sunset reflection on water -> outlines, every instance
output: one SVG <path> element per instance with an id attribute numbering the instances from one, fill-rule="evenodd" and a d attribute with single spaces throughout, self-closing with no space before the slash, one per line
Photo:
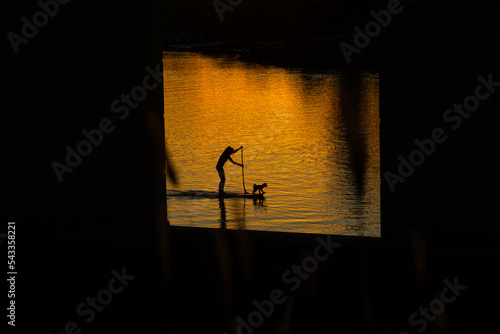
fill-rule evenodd
<path id="1" fill-rule="evenodd" d="M 345 120 L 341 112 L 342 98 L 346 98 L 345 75 L 340 73 L 304 73 L 300 71 L 255 65 L 228 58 L 219 58 L 193 53 L 164 52 L 165 133 L 168 150 L 179 177 L 179 184 L 175 187 L 167 180 L 167 205 L 169 221 L 172 225 L 237 228 L 275 231 L 380 236 L 379 114 L 378 103 L 378 73 L 360 73 L 354 80 L 355 91 L 349 91 L 355 98 L 359 112 L 359 131 L 365 137 L 367 155 L 363 194 L 358 195 L 349 152 L 351 148 L 346 141 Z M 168 196 L 191 190 L 199 194 L 217 191 L 219 179 L 215 166 L 220 155 L 228 145 L 236 148 L 243 145 L 245 188 L 250 191 L 254 184 L 268 183 L 265 201 L 237 198 L 229 198 L 222 201 L 201 196 Z M 242 168 L 227 162 L 224 168 L 227 177 L 225 192 L 243 193 Z M 241 162 L 241 152 L 232 155 L 235 161 Z"/>

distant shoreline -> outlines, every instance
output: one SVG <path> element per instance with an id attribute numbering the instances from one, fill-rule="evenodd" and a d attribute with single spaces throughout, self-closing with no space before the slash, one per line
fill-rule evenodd
<path id="1" fill-rule="evenodd" d="M 262 42 L 250 44 L 235 43 L 206 46 L 198 46 L 195 44 L 189 44 L 181 46 L 164 46 L 163 51 L 195 52 L 215 56 L 224 56 L 259 65 L 293 69 L 301 69 L 305 71 L 331 72 L 346 71 L 359 71 L 378 72 L 378 49 L 376 43 L 360 53 L 359 55 L 353 55 L 353 60 L 351 64 L 348 64 L 338 46 L 340 39 L 338 38 L 323 39 L 314 41 L 278 43 L 271 42 L 267 43 Z"/>

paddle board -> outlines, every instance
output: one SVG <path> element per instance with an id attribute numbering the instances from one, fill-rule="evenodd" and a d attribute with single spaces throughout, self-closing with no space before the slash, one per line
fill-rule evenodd
<path id="1" fill-rule="evenodd" d="M 172 191 L 167 194 L 167 198 L 172 197 L 198 197 L 196 198 L 203 197 L 212 199 L 219 198 L 218 192 L 200 191 Z M 248 193 L 249 194 L 237 193 L 225 193 L 222 198 L 245 198 L 260 199 L 264 199 L 264 194 L 260 194 L 258 193 L 254 194 Z"/>
<path id="2" fill-rule="evenodd" d="M 263 199 L 265 195 L 261 194 L 250 194 L 252 193 L 247 194 L 227 193 L 225 194 L 224 194 L 222 198 L 246 198 L 259 199 Z M 214 199 L 216 198 L 220 198 L 218 194 L 216 193 L 214 194 L 204 194 L 205 197 Z"/>

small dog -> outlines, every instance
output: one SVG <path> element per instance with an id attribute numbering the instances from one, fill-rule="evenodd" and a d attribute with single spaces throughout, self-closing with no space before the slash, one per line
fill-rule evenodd
<path id="1" fill-rule="evenodd" d="M 263 183 L 265 184 L 259 185 L 254 184 L 252 194 L 253 196 L 258 189 L 259 193 L 260 194 L 265 194 L 265 191 L 264 193 L 263 188 L 267 187 L 267 183 Z"/>

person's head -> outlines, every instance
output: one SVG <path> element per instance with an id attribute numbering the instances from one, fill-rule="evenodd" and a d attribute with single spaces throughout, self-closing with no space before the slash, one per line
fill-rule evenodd
<path id="1" fill-rule="evenodd" d="M 228 146 L 225 151 L 226 152 L 230 154 L 232 154 L 236 151 L 230 146 Z"/>

